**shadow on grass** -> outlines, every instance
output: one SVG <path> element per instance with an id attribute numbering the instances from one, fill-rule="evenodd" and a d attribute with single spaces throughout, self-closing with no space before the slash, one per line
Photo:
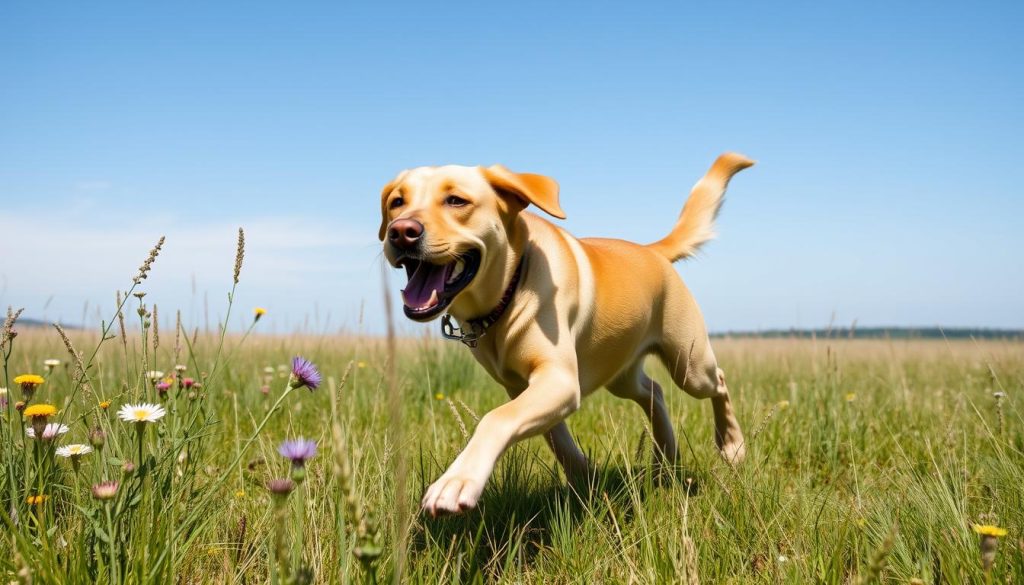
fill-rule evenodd
<path id="1" fill-rule="evenodd" d="M 496 580 L 506 568 L 531 564 L 539 552 L 552 545 L 552 540 L 563 535 L 571 539 L 584 522 L 612 523 L 612 519 L 628 522 L 632 517 L 636 506 L 644 502 L 653 489 L 682 489 L 694 496 L 701 490 L 698 476 L 685 468 L 657 469 L 651 466 L 629 468 L 598 463 L 588 485 L 575 488 L 567 484 L 557 472 L 525 450 L 513 449 L 502 458 L 498 471 L 486 487 L 479 507 L 463 515 L 433 518 L 422 514 L 411 533 L 411 552 L 432 564 L 439 563 L 450 565 L 464 583 Z M 419 473 L 421 494 L 440 472 L 439 465 L 424 462 L 421 457 Z"/>

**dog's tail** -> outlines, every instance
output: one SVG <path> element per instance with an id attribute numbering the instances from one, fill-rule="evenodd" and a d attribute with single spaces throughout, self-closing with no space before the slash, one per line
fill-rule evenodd
<path id="1" fill-rule="evenodd" d="M 714 237 L 714 221 L 722 205 L 727 185 L 734 174 L 753 165 L 753 161 L 742 155 L 735 153 L 727 153 L 718 157 L 705 176 L 695 184 L 673 229 L 666 237 L 647 246 L 674 262 L 692 256 L 703 244 Z"/>

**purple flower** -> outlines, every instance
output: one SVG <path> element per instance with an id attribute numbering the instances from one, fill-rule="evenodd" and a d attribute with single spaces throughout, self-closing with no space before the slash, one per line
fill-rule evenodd
<path id="1" fill-rule="evenodd" d="M 311 391 L 317 389 L 321 382 L 321 375 L 314 364 L 302 357 L 296 356 L 292 362 L 292 370 L 290 384 L 292 388 L 308 387 Z"/>
<path id="2" fill-rule="evenodd" d="M 275 478 L 277 479 L 272 479 L 267 482 L 267 486 L 268 490 L 277 495 L 287 495 L 296 487 L 292 480 L 285 478 Z"/>
<path id="3" fill-rule="evenodd" d="M 291 460 L 293 466 L 300 467 L 304 466 L 306 460 L 310 459 L 315 456 L 317 449 L 317 445 L 315 441 L 305 439 L 301 437 L 297 439 L 284 441 L 279 447 L 278 452 L 284 457 Z"/>

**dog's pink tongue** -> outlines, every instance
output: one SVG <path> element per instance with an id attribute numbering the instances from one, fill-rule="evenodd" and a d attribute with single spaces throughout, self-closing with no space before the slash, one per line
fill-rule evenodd
<path id="1" fill-rule="evenodd" d="M 406 289 L 402 293 L 403 299 L 406 305 L 412 308 L 424 308 L 436 304 L 438 295 L 443 291 L 448 267 L 433 265 L 422 261 L 409 279 Z"/>

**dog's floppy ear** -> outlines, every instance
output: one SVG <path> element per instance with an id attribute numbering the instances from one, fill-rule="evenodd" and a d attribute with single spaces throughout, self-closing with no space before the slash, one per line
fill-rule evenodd
<path id="1" fill-rule="evenodd" d="M 407 171 L 402 171 L 395 179 L 391 181 L 382 189 L 381 196 L 381 222 L 378 235 L 380 241 L 384 241 L 386 231 L 388 223 L 388 217 L 386 205 L 387 199 L 390 194 L 399 184 L 406 174 Z"/>
<path id="2" fill-rule="evenodd" d="M 566 216 L 559 203 L 559 187 L 556 181 L 546 176 L 527 173 L 515 173 L 501 165 L 494 165 L 482 169 L 486 179 L 497 192 L 511 195 L 519 199 L 525 204 L 531 203 L 550 215 L 565 220 Z"/>

